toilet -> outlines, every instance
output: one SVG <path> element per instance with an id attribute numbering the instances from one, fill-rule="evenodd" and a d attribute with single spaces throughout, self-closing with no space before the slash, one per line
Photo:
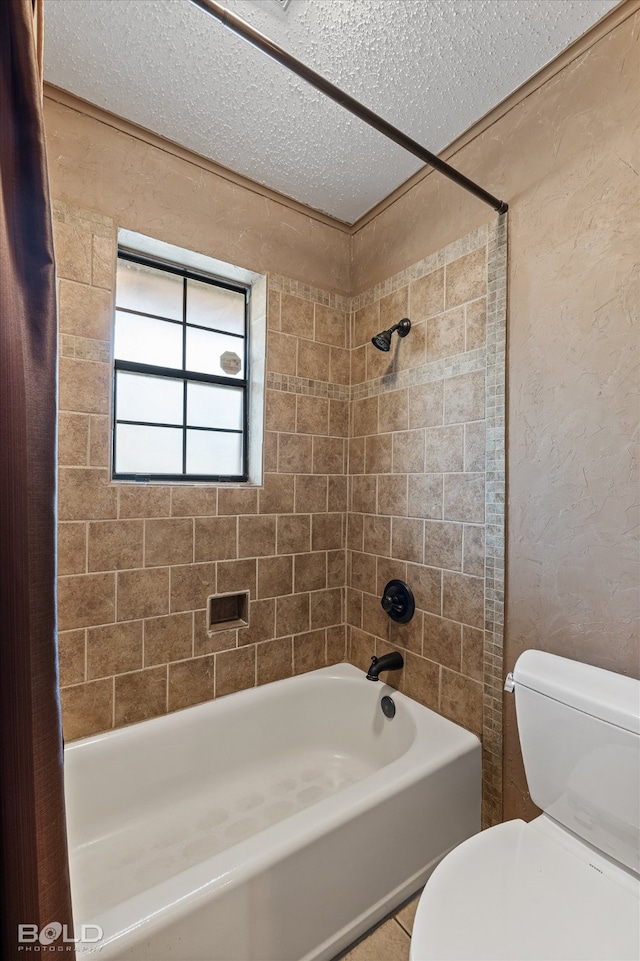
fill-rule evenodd
<path id="1" fill-rule="evenodd" d="M 409 961 L 522 961 L 592 961 L 637 961 L 640 957 L 640 681 L 533 649 L 522 653 L 505 688 L 515 692 L 518 727 L 530 795 L 544 812 L 530 823 L 514 820 L 495 826 L 465 841 L 446 856 L 427 882 L 416 912 Z"/>

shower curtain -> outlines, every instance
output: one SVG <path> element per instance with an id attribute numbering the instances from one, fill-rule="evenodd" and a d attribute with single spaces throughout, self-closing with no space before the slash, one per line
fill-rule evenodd
<path id="1" fill-rule="evenodd" d="M 36 946 L 41 957 L 48 939 L 59 949 L 72 934 L 64 810 L 61 721 L 58 693 L 55 618 L 55 468 L 57 339 L 54 259 L 42 111 L 42 90 L 37 39 L 41 34 L 42 0 L 1 0 L 0 5 L 0 834 L 2 925 L 1 958 L 9 959 L 33 956 L 28 946 Z"/>

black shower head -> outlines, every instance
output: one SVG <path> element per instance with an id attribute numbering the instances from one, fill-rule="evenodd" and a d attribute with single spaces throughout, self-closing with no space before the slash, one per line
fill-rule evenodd
<path id="1" fill-rule="evenodd" d="M 392 332 L 391 328 L 376 335 L 372 338 L 372 344 L 380 350 L 386 352 L 390 350 Z"/>
<path id="2" fill-rule="evenodd" d="M 395 330 L 400 338 L 405 337 L 409 332 L 412 324 L 408 318 L 403 318 L 399 323 L 388 329 L 374 336 L 371 341 L 376 348 L 384 352 L 388 352 L 390 350 L 392 335 Z"/>

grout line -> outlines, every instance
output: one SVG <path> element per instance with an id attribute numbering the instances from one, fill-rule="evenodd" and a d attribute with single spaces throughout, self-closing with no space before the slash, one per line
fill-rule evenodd
<path id="1" fill-rule="evenodd" d="M 392 920 L 396 922 L 400 928 L 402 932 L 406 935 L 409 940 L 411 939 L 411 933 L 403 924 L 400 920 L 396 914 Z M 398 961 L 402 961 L 399 958 Z"/>

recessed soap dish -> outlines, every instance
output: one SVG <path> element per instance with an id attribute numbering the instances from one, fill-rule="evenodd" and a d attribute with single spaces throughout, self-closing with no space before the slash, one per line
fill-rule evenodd
<path id="1" fill-rule="evenodd" d="M 221 631 L 245 627 L 249 626 L 249 590 L 245 592 L 210 595 L 207 599 L 207 630 L 209 634 Z"/>

